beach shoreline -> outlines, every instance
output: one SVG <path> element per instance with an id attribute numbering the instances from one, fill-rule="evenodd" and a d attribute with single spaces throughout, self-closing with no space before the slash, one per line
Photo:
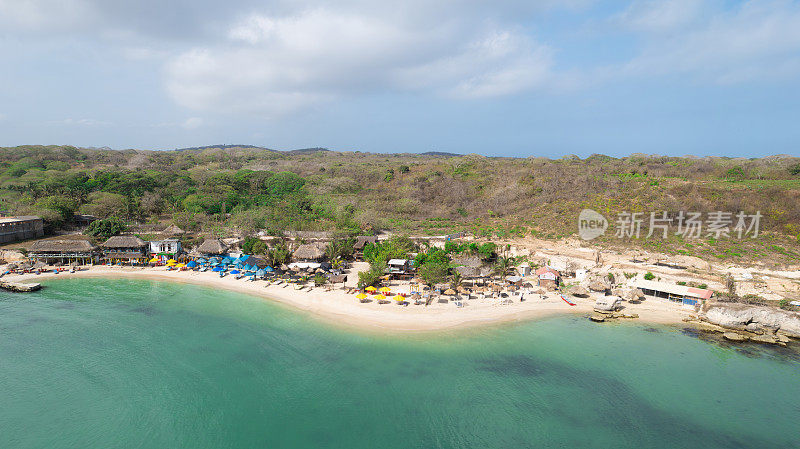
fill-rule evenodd
<path id="1" fill-rule="evenodd" d="M 348 294 L 339 287 L 330 291 L 319 288 L 310 291 L 298 291 L 289 286 L 266 285 L 264 281 L 254 281 L 237 280 L 230 276 L 220 278 L 215 272 L 169 271 L 159 268 L 138 268 L 97 266 L 75 273 L 46 273 L 38 275 L 9 275 L 4 279 L 16 282 L 38 282 L 57 279 L 92 278 L 126 278 L 194 284 L 210 288 L 217 288 L 255 296 L 306 314 L 342 329 L 384 333 L 421 333 L 482 327 L 528 321 L 559 315 L 592 314 L 594 298 L 571 298 L 577 305 L 569 306 L 556 293 L 549 293 L 544 301 L 532 293 L 523 303 L 516 299 L 512 304 L 498 305 L 491 300 L 468 300 L 468 306 L 460 308 L 451 303 L 444 304 L 434 303 L 429 306 L 416 305 L 400 306 L 393 301 L 388 304 L 360 303 L 353 294 Z M 637 314 L 640 318 L 627 321 L 668 325 L 680 324 L 692 311 L 665 300 L 649 298 L 639 304 L 625 303 L 625 313 Z M 403 286 L 392 286 L 393 291 L 404 292 Z"/>

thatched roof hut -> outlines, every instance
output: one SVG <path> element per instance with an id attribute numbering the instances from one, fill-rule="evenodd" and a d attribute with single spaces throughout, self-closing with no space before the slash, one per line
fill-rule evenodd
<path id="1" fill-rule="evenodd" d="M 325 249 L 324 245 L 316 243 L 310 243 L 301 245 L 294 251 L 293 256 L 295 260 L 302 261 L 315 261 L 321 259 L 325 256 Z"/>
<path id="2" fill-rule="evenodd" d="M 227 253 L 227 246 L 217 239 L 207 239 L 196 249 L 200 254 L 209 255 L 221 255 Z"/>
<path id="3" fill-rule="evenodd" d="M 581 286 L 576 286 L 570 290 L 570 292 L 573 296 L 580 297 L 588 297 L 589 295 L 589 291 L 585 288 Z"/>
<path id="4" fill-rule="evenodd" d="M 30 249 L 30 253 L 90 253 L 96 250 L 96 247 L 87 239 L 68 239 L 57 238 L 53 239 L 40 240 L 33 243 Z"/>
<path id="5" fill-rule="evenodd" d="M 143 248 L 148 244 L 134 235 L 119 235 L 110 237 L 102 246 L 109 249 L 132 248 Z"/>
<path id="6" fill-rule="evenodd" d="M 352 247 L 356 250 L 361 250 L 368 244 L 372 244 L 377 243 L 377 236 L 357 236 L 356 241 Z"/>
<path id="7" fill-rule="evenodd" d="M 162 231 L 161 233 L 167 236 L 176 236 L 181 235 L 185 233 L 185 231 L 173 224 Z"/>

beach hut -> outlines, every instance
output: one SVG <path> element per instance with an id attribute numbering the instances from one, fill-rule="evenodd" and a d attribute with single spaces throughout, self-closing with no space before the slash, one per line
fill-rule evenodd
<path id="1" fill-rule="evenodd" d="M 357 260 L 363 260 L 363 253 L 364 247 L 368 244 L 375 244 L 377 241 L 377 236 L 358 236 L 353 246 L 354 252 L 354 258 Z"/>
<path id="2" fill-rule="evenodd" d="M 31 245 L 28 256 L 36 260 L 42 261 L 49 264 L 56 263 L 68 264 L 73 262 L 77 262 L 83 265 L 89 263 L 97 262 L 99 255 L 97 248 L 86 238 L 82 236 L 63 236 L 54 238 L 36 241 Z"/>
<path id="3" fill-rule="evenodd" d="M 200 254 L 206 257 L 210 257 L 223 255 L 227 253 L 229 247 L 217 239 L 207 239 L 195 250 Z"/>
<path id="4" fill-rule="evenodd" d="M 103 253 L 105 260 L 111 263 L 146 263 L 148 255 L 147 251 L 148 243 L 133 235 L 119 235 L 111 237 L 102 244 L 103 249 Z"/>
<path id="5" fill-rule="evenodd" d="M 325 246 L 321 243 L 310 243 L 301 245 L 294 251 L 293 258 L 298 262 L 320 262 L 325 256 Z"/>
<path id="6" fill-rule="evenodd" d="M 537 269 L 535 273 L 538 279 L 538 286 L 550 289 L 555 289 L 559 284 L 561 276 L 559 272 L 551 267 L 545 266 Z"/>

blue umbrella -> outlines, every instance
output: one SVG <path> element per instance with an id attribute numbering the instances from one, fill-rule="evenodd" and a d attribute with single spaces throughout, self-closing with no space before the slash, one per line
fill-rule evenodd
<path id="1" fill-rule="evenodd" d="M 235 275 L 236 274 L 240 274 L 240 271 L 235 269 L 230 272 L 230 273 Z"/>
<path id="2" fill-rule="evenodd" d="M 198 258 L 197 261 L 198 263 L 203 264 L 207 262 L 207 260 L 206 259 L 201 257 L 202 258 Z"/>
<path id="3" fill-rule="evenodd" d="M 224 257 L 220 262 L 226 264 L 227 264 L 231 263 L 232 259 L 228 257 Z"/>
<path id="4" fill-rule="evenodd" d="M 274 269 L 270 266 L 268 266 L 263 269 L 267 272 L 274 272 Z"/>
<path id="5" fill-rule="evenodd" d="M 197 262 L 193 261 L 191 261 L 186 264 L 186 266 L 189 268 L 194 268 L 198 265 Z"/>
<path id="6" fill-rule="evenodd" d="M 256 271 L 256 275 L 259 276 L 263 276 L 267 273 L 266 272 L 264 269 L 260 269 Z"/>
<path id="7" fill-rule="evenodd" d="M 244 254 L 239 257 L 239 260 L 243 262 L 247 260 L 250 256 Z"/>
<path id="8" fill-rule="evenodd" d="M 219 266 L 215 266 L 212 270 L 214 272 L 223 272 L 224 270 L 225 269 Z"/>

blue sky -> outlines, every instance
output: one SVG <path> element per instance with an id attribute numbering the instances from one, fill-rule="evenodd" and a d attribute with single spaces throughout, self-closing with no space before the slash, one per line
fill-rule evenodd
<path id="1" fill-rule="evenodd" d="M 443 151 L 504 156 L 623 155 L 638 153 L 685 155 L 758 156 L 800 152 L 800 1 L 644 0 L 603 2 L 590 0 L 544 1 L 495 0 L 317 1 L 196 0 L 111 2 L 100 0 L 0 0 L 0 145 L 57 144 L 118 148 L 165 149 L 223 143 L 242 143 L 285 149 L 321 146 L 344 151 L 401 152 Z"/>

